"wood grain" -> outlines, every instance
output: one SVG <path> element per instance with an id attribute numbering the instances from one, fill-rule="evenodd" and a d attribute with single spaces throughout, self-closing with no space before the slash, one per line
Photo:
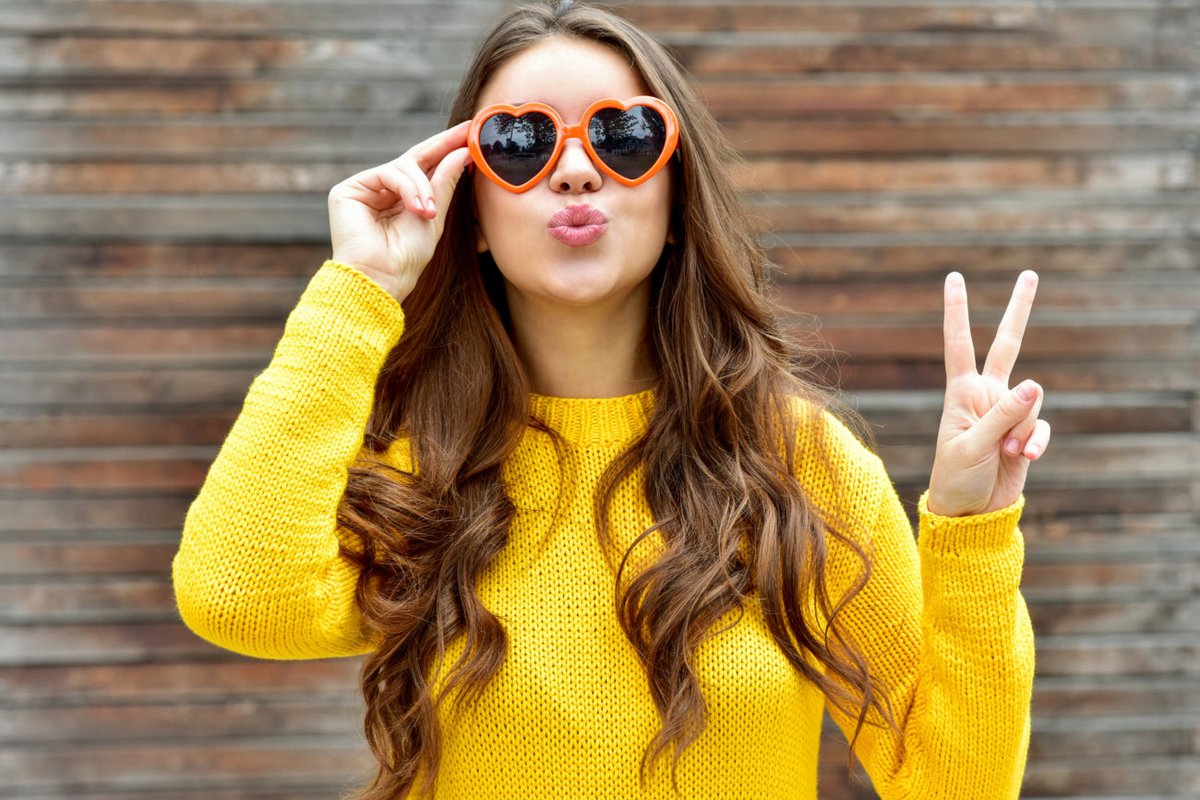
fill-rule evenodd
<path id="1" fill-rule="evenodd" d="M 303 287 L 329 251 L 325 195 L 332 184 L 439 130 L 469 52 L 504 5 L 500 0 L 346 0 L 197 0 L 10 0 L 0 6 L 0 638 L 0 797 L 13 798 L 279 800 L 335 797 L 372 767 L 361 737 L 356 658 L 290 663 L 251 660 L 201 642 L 178 621 L 168 576 L 184 515 Z M 697 88 L 742 159 L 733 168 L 746 210 L 769 253 L 783 326 L 812 344 L 814 375 L 837 386 L 864 417 L 910 515 L 928 478 L 942 402 L 941 285 L 947 271 L 963 272 L 981 361 L 1019 271 L 1034 268 L 1042 280 L 1015 377 L 1035 377 L 1048 391 L 1043 413 L 1055 430 L 1050 452 L 1031 469 L 1025 514 L 1026 564 L 1022 585 L 1039 641 L 1025 797 L 1200 797 L 1200 396 L 1200 7 L 1192 0 L 720 2 L 715 0 L 612 4 L 663 41 L 692 72 Z M 844 734 L 826 717 L 820 772 L 823 799 L 874 798 L 862 768 L 847 772 Z"/>

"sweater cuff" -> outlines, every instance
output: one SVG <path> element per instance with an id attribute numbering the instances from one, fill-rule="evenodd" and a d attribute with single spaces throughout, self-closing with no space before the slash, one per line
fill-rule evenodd
<path id="1" fill-rule="evenodd" d="M 965 551 L 1002 550 L 1010 546 L 1025 504 L 1025 497 L 1023 493 L 1009 506 L 983 514 L 954 517 L 942 516 L 929 511 L 927 505 L 929 493 L 927 489 L 918 500 L 919 526 L 919 537 L 923 546 L 933 553 L 949 555 Z"/>
<path id="2" fill-rule="evenodd" d="M 366 274 L 351 266 L 327 259 L 313 276 L 288 320 L 287 327 L 298 326 L 308 334 L 322 339 L 331 335 L 342 341 L 360 342 L 368 351 L 389 350 L 399 341 L 404 328 L 404 316 L 400 303 Z M 337 357 L 332 352 L 325 357 Z"/>

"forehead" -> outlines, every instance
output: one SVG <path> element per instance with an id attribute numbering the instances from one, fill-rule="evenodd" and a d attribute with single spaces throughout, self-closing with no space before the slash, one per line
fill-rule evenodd
<path id="1" fill-rule="evenodd" d="M 649 93 L 647 88 L 626 58 L 608 46 L 578 39 L 553 38 L 538 43 L 509 60 L 487 80 L 479 97 L 476 109 L 495 103 L 541 102 L 552 106 L 568 121 L 578 119 L 586 108 L 597 99 L 608 97 L 623 99 Z"/>

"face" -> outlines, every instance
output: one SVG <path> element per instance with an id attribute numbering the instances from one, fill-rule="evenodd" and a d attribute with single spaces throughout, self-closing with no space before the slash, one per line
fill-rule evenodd
<path id="1" fill-rule="evenodd" d="M 473 176 L 480 252 L 489 250 L 505 280 L 510 308 L 517 312 L 520 306 L 549 305 L 580 307 L 649 302 L 648 278 L 663 249 L 667 236 L 670 212 L 672 163 L 638 186 L 626 186 L 602 172 L 592 162 L 579 139 L 568 138 L 554 167 L 532 188 L 520 194 L 503 189 L 476 170 Z M 621 100 L 650 93 L 626 60 L 608 46 L 572 39 L 555 38 L 539 43 L 507 62 L 484 86 L 474 111 L 495 103 L 541 102 L 553 107 L 568 125 L 578 124 L 587 107 L 600 98 L 612 97 Z M 597 240 L 584 244 L 558 229 L 572 244 L 555 237 L 550 218 L 568 206 L 589 206 L 605 216 L 607 229 Z"/>

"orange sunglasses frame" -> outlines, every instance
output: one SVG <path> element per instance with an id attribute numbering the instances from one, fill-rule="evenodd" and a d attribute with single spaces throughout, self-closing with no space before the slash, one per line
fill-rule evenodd
<path id="1" fill-rule="evenodd" d="M 677 118 L 668 105 L 660 99 L 650 96 L 637 96 L 626 101 L 610 98 L 598 99 L 585 110 L 579 123 L 575 125 L 566 125 L 562 118 L 554 108 L 543 103 L 531 102 L 516 106 L 505 104 L 493 104 L 482 109 L 473 117 L 468 133 L 468 145 L 473 165 L 478 167 L 488 178 L 511 192 L 522 193 L 536 185 L 556 164 L 567 139 L 578 138 L 597 168 L 624 185 L 637 186 L 653 177 L 670 159 L 677 149 L 679 134 Z M 593 115 L 600 110 L 614 108 L 626 111 L 637 106 L 646 106 L 658 112 L 666 124 L 666 137 L 663 149 L 655 163 L 642 175 L 633 179 L 626 178 L 608 166 L 597 154 L 585 132 Z M 484 124 L 493 116 L 502 113 L 517 117 L 532 112 L 541 112 L 553 121 L 556 129 L 555 146 L 546 164 L 527 182 L 516 186 L 504 180 L 486 163 L 479 141 L 480 133 Z"/>

